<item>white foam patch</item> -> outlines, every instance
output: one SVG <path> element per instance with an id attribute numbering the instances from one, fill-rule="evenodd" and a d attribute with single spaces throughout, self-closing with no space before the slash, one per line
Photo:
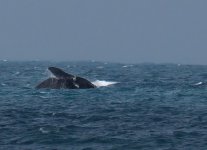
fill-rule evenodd
<path id="1" fill-rule="evenodd" d="M 101 80 L 97 80 L 93 82 L 92 82 L 95 86 L 100 87 L 108 86 L 113 85 L 118 83 L 119 82 L 107 81 Z"/>
<path id="2" fill-rule="evenodd" d="M 202 85 L 203 83 L 204 82 L 199 82 L 194 85 Z"/>

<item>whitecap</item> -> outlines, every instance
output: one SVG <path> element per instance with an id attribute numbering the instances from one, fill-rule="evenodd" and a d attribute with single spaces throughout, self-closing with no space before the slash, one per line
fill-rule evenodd
<path id="1" fill-rule="evenodd" d="M 132 67 L 135 65 L 125 65 L 121 67 L 124 67 L 122 68 Z"/>
<path id="2" fill-rule="evenodd" d="M 202 85 L 203 83 L 204 82 L 199 82 L 195 84 L 193 85 Z"/>
<path id="3" fill-rule="evenodd" d="M 100 87 L 113 85 L 119 83 L 117 82 L 109 81 L 101 80 L 97 80 L 93 82 L 92 82 L 95 86 Z"/>
<path id="4" fill-rule="evenodd" d="M 96 68 L 101 69 L 105 68 L 102 66 L 97 66 Z"/>
<path id="5" fill-rule="evenodd" d="M 19 75 L 21 73 L 17 71 L 15 74 L 15 75 Z"/>
<path id="6" fill-rule="evenodd" d="M 44 94 L 49 93 L 47 92 L 42 91 L 39 93 Z"/>
<path id="7" fill-rule="evenodd" d="M 35 66 L 34 69 L 36 70 L 40 68 Z"/>
<path id="8" fill-rule="evenodd" d="M 40 129 L 39 127 L 39 131 L 45 134 L 50 132 L 46 130 L 42 127 Z"/>
<path id="9" fill-rule="evenodd" d="M 26 84 L 26 87 L 29 87 L 30 85 L 31 84 Z"/>
<path id="10" fill-rule="evenodd" d="M 44 96 L 38 96 L 42 99 L 48 99 L 48 97 Z"/>
<path id="11" fill-rule="evenodd" d="M 2 86 L 5 86 L 7 84 L 1 83 Z"/>

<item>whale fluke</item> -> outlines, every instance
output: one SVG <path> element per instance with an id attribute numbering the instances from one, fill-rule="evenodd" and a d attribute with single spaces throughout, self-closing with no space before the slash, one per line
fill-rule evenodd
<path id="1" fill-rule="evenodd" d="M 58 78 L 74 78 L 74 75 L 69 74 L 58 68 L 54 67 L 49 67 L 48 69 L 52 74 Z"/>

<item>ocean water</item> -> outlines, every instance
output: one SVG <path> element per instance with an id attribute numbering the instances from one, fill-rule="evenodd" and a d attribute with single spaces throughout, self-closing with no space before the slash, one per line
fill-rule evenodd
<path id="1" fill-rule="evenodd" d="M 191 65 L 163 64 L 136 64 L 132 65 L 126 64 L 95 62 L 21 62 L 0 61 L 0 149 L 5 150 L 62 150 L 207 150 L 207 66 Z M 50 66 L 54 66 L 62 68 L 69 73 L 78 75 L 86 78 L 98 86 L 96 89 L 63 89 L 59 90 L 49 89 L 35 89 L 35 85 L 52 75 L 46 69 Z"/>

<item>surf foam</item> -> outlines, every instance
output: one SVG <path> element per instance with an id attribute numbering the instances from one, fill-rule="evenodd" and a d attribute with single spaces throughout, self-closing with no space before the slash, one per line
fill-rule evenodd
<path id="1" fill-rule="evenodd" d="M 109 81 L 101 80 L 97 80 L 93 82 L 92 82 L 95 86 L 100 87 L 113 85 L 119 83 L 117 82 Z"/>

